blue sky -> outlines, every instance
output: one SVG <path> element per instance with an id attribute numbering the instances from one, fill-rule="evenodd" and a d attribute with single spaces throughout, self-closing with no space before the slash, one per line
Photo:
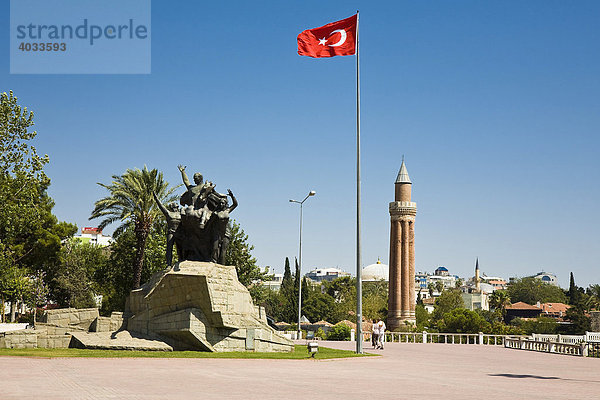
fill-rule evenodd
<path id="1" fill-rule="evenodd" d="M 222 192 L 231 187 L 241 204 L 233 214 L 249 235 L 260 264 L 282 272 L 284 257 L 298 255 L 298 208 L 287 199 L 302 199 L 310 189 L 318 192 L 304 207 L 303 272 L 315 267 L 338 267 L 355 273 L 355 57 L 313 59 L 296 55 L 296 37 L 299 32 L 350 16 L 360 8 L 363 206 L 363 265 L 389 260 L 389 201 L 393 201 L 394 181 L 404 154 L 413 185 L 413 199 L 419 207 L 416 223 L 416 270 L 432 272 L 439 264 L 461 276 L 471 276 L 478 256 L 483 273 L 505 277 L 530 275 L 543 270 L 557 274 L 562 287 L 567 285 L 570 270 L 580 286 L 600 282 L 598 154 L 600 117 L 599 1 L 494 1 L 368 2 L 364 1 L 240 2 L 171 2 L 155 0 L 152 4 L 152 72 L 148 75 L 9 75 L 8 28 L 0 35 L 0 91 L 13 90 L 22 104 L 35 111 L 38 151 L 50 155 L 49 174 L 56 215 L 81 227 L 94 224 L 87 221 L 95 200 L 106 194 L 95 182 L 109 183 L 111 175 L 144 165 L 162 170 L 170 183 L 180 184 L 177 163 L 204 174 Z M 8 26 L 9 2 L 2 2 L 0 13 Z"/>

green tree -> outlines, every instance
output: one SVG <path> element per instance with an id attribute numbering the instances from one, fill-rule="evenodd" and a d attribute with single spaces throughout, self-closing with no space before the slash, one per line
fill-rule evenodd
<path id="1" fill-rule="evenodd" d="M 16 318 L 16 311 L 18 304 L 23 302 L 31 291 L 30 281 L 22 269 L 13 264 L 4 264 L 2 271 L 2 275 L 0 281 L 0 293 L 2 294 L 2 298 L 10 303 L 10 322 L 15 322 Z"/>
<path id="2" fill-rule="evenodd" d="M 437 325 L 439 321 L 443 318 L 444 314 L 448 313 L 455 309 L 464 307 L 464 304 L 460 290 L 454 289 L 443 291 L 439 297 L 435 301 L 434 310 L 431 317 L 431 320 L 434 325 Z"/>
<path id="3" fill-rule="evenodd" d="M 110 251 L 107 262 L 98 262 L 94 271 L 93 279 L 97 293 L 103 295 L 101 314 L 108 315 L 113 311 L 123 311 L 126 299 L 131 291 L 131 279 L 137 255 L 136 250 L 137 239 L 134 225 L 130 224 L 119 231 L 110 247 Z M 162 218 L 154 222 L 146 241 L 143 263 L 144 267 L 140 281 L 145 282 L 155 273 L 165 268 L 166 238 L 165 234 L 166 224 Z"/>
<path id="4" fill-rule="evenodd" d="M 570 284 L 569 289 L 567 293 L 569 300 L 569 304 L 574 305 L 587 301 L 587 296 L 584 289 L 582 287 L 578 287 L 575 283 L 575 281 L 573 273 L 571 271 L 570 276 Z"/>
<path id="5" fill-rule="evenodd" d="M 140 287 L 141 282 L 146 242 L 155 221 L 163 217 L 153 197 L 154 192 L 164 205 L 177 199 L 173 192 L 177 187 L 171 188 L 163 178 L 163 174 L 155 169 L 149 170 L 144 166 L 143 170 L 137 169 L 129 169 L 122 175 L 112 177 L 113 181 L 109 184 L 97 183 L 110 193 L 105 197 L 96 201 L 94 209 L 91 214 L 90 219 L 102 218 L 98 227 L 101 229 L 114 222 L 122 223 L 115 231 L 115 235 L 121 233 L 127 226 L 132 225 L 136 240 L 135 247 L 135 256 L 132 281 L 133 289 Z"/>
<path id="6" fill-rule="evenodd" d="M 337 278 L 330 282 L 322 282 L 322 291 L 335 299 L 335 309 L 330 322 L 335 323 L 342 320 L 355 318 L 356 302 L 356 279 L 353 277 L 346 276 Z"/>
<path id="7" fill-rule="evenodd" d="M 567 329 L 567 333 L 580 335 L 586 332 L 591 330 L 591 320 L 585 307 L 584 303 L 578 303 L 567 310 L 565 319 L 571 322 L 571 325 Z"/>
<path id="8" fill-rule="evenodd" d="M 438 280 L 438 281 L 435 282 L 434 285 L 435 290 L 439 293 L 442 293 L 444 290 L 444 286 L 443 282 Z"/>
<path id="9" fill-rule="evenodd" d="M 65 241 L 60 253 L 60 259 L 56 267 L 52 272 L 53 276 L 51 283 L 52 296 L 57 303 L 62 307 L 71 307 L 80 308 L 95 307 L 94 295 L 99 293 L 99 286 L 95 280 L 96 270 L 103 267 L 108 261 L 108 250 L 98 245 L 87 243 L 82 243 L 78 238 L 70 238 Z"/>
<path id="10" fill-rule="evenodd" d="M 503 290 L 496 290 L 491 294 L 489 301 L 491 308 L 498 312 L 499 316 L 504 317 L 506 313 L 506 307 L 511 305 L 511 300 L 507 292 Z"/>
<path id="11" fill-rule="evenodd" d="M 558 329 L 558 322 L 553 318 L 543 316 L 533 319 L 526 319 L 515 318 L 512 322 L 511 320 L 511 325 L 518 326 L 523 332 L 525 334 L 529 335 L 533 333 L 544 334 L 553 334 L 557 333 Z"/>
<path id="12" fill-rule="evenodd" d="M 312 322 L 323 320 L 329 321 L 333 319 L 333 314 L 335 307 L 335 300 L 330 296 L 328 294 L 322 293 L 318 290 L 312 290 L 305 300 L 303 300 L 303 306 L 302 310 L 304 315 Z"/>
<path id="13" fill-rule="evenodd" d="M 432 282 L 429 282 L 427 285 L 428 290 L 429 292 L 429 296 L 430 298 L 433 297 L 433 294 L 435 290 L 435 286 L 434 285 Z"/>
<path id="14" fill-rule="evenodd" d="M 49 291 L 45 281 L 45 274 L 43 271 L 39 271 L 30 278 L 30 288 L 31 292 L 26 301 L 27 305 L 33 309 L 33 323 L 35 327 L 37 319 L 38 307 L 42 307 L 46 305 L 48 300 Z"/>
<path id="15" fill-rule="evenodd" d="M 598 310 L 600 307 L 600 285 L 598 284 L 593 284 L 588 287 L 588 288 L 586 292 L 589 297 L 588 304 L 590 310 L 593 309 Z"/>
<path id="16" fill-rule="evenodd" d="M 363 282 L 363 315 L 367 320 L 378 319 L 383 319 L 387 316 L 388 302 L 388 283 L 385 281 L 375 281 L 371 282 Z"/>
<path id="17" fill-rule="evenodd" d="M 439 328 L 441 332 L 472 333 L 482 332 L 486 333 L 491 331 L 491 324 L 476 312 L 468 310 L 464 308 L 456 308 L 451 311 L 444 314 L 442 319 L 439 322 Z"/>
<path id="18" fill-rule="evenodd" d="M 287 306 L 285 297 L 280 292 L 268 289 L 266 293 L 265 297 L 261 305 L 265 308 L 265 313 L 276 321 L 282 321 L 289 322 L 289 321 L 285 312 Z"/>
<path id="19" fill-rule="evenodd" d="M 422 331 L 428 329 L 430 320 L 430 314 L 425 308 L 423 304 L 417 304 L 415 308 L 416 324 L 416 330 L 418 331 Z"/>
<path id="20" fill-rule="evenodd" d="M 270 279 L 271 275 L 269 275 L 267 267 L 263 270 L 259 267 L 256 260 L 251 253 L 254 248 L 248 241 L 248 236 L 236 221 L 231 221 L 231 237 L 229 245 L 226 252 L 225 263 L 236 267 L 239 282 L 248 288 L 254 300 L 255 304 L 261 304 L 266 297 L 266 291 L 264 287 L 261 283 L 266 280 Z"/>
<path id="21" fill-rule="evenodd" d="M 37 270 L 46 270 L 56 259 L 61 246 L 61 240 L 73 235 L 77 228 L 71 224 L 59 222 L 52 213 L 53 202 L 47 193 L 50 181 L 42 169 L 48 162 L 48 156 L 39 156 L 32 142 L 38 133 L 29 129 L 34 125 L 33 113 L 19 105 L 16 97 L 11 93 L 0 93 L 0 269 L 6 273 L 0 273 L 0 280 L 5 279 L 0 285 L 4 291 L 4 298 L 15 298 L 15 293 L 25 286 L 22 281 L 28 276 L 33 276 Z"/>
<path id="22" fill-rule="evenodd" d="M 563 290 L 556 286 L 542 282 L 541 280 L 531 277 L 517 279 L 508 286 L 507 292 L 512 302 L 515 303 L 521 301 L 533 305 L 537 303 L 538 301 L 542 303 L 551 302 L 567 303 L 567 298 Z"/>
<path id="23" fill-rule="evenodd" d="M 293 287 L 293 283 L 289 259 L 287 256 L 285 259 L 284 273 L 283 276 L 280 290 L 283 292 L 289 292 Z"/>

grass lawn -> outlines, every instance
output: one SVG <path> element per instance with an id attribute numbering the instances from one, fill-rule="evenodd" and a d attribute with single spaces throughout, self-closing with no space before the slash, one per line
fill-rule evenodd
<path id="1" fill-rule="evenodd" d="M 142 358 L 224 358 L 247 359 L 310 359 L 306 346 L 302 345 L 295 345 L 294 351 L 287 353 L 236 352 L 212 353 L 208 352 L 182 351 L 165 352 L 161 351 L 138 351 L 116 350 L 102 350 L 80 349 L 69 348 L 65 349 L 46 349 L 42 348 L 28 349 L 0 349 L 0 356 L 20 356 L 49 358 L 66 357 L 118 358 L 131 358 L 135 357 Z M 319 350 L 314 359 L 325 359 L 372 356 L 376 354 L 357 354 L 353 351 L 333 349 L 319 346 Z"/>

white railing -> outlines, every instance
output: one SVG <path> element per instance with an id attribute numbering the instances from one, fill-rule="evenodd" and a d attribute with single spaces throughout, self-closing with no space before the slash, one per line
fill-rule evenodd
<path id="1" fill-rule="evenodd" d="M 578 344 L 584 342 L 590 343 L 595 342 L 600 342 L 600 332 L 586 332 L 586 335 L 571 335 L 549 334 L 532 334 L 532 339 L 538 341 L 547 341 L 559 343 Z"/>
<path id="2" fill-rule="evenodd" d="M 589 346 L 587 342 L 575 343 L 571 343 L 557 342 L 545 340 L 536 340 L 531 338 L 513 337 L 505 337 L 505 347 L 507 348 L 533 351 L 554 353 L 561 354 L 579 356 L 589 356 Z"/>
<path id="3" fill-rule="evenodd" d="M 477 334 L 455 333 L 432 333 L 424 331 L 422 332 L 386 332 L 384 337 L 386 342 L 409 343 L 430 343 L 453 344 L 466 344 L 489 345 L 504 345 L 504 339 L 507 335 L 496 335 L 479 333 Z M 363 340 L 368 342 L 371 341 L 371 332 L 363 332 Z"/>
<path id="4" fill-rule="evenodd" d="M 585 341 L 589 343 L 596 342 L 596 343 L 600 343 L 600 332 L 586 332 L 585 337 Z"/>

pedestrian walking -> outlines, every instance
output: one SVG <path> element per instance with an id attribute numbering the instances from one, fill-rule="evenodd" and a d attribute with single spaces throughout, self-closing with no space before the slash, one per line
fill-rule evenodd
<path id="1" fill-rule="evenodd" d="M 385 333 L 386 326 L 384 322 L 380 319 L 377 324 L 378 328 L 378 335 L 377 348 L 382 349 L 384 349 Z"/>
<path id="2" fill-rule="evenodd" d="M 373 319 L 372 324 L 372 335 L 371 340 L 372 338 L 372 344 L 374 350 L 377 346 L 379 333 L 379 328 L 378 323 L 376 319 Z"/>

